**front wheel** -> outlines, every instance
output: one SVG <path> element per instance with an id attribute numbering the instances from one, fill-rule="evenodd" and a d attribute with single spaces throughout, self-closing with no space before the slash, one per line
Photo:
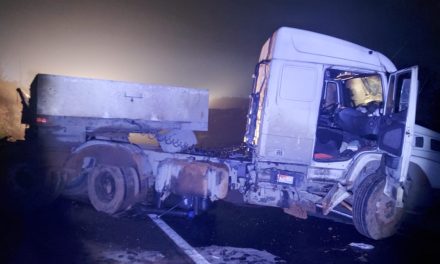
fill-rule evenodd
<path id="1" fill-rule="evenodd" d="M 354 192 L 353 211 L 353 221 L 356 228 L 360 233 L 370 238 L 377 240 L 389 237 L 396 233 L 403 215 L 403 209 L 396 207 L 396 203 L 394 199 L 384 194 L 384 189 L 386 181 L 384 174 L 378 171 L 366 177 L 359 185 Z"/>

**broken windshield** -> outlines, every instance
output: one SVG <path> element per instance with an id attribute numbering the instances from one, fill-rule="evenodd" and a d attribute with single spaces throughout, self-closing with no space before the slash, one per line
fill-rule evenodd
<path id="1" fill-rule="evenodd" d="M 349 79 L 345 81 L 346 93 L 345 100 L 346 98 L 346 106 L 351 107 L 355 107 L 364 106 L 373 101 L 378 103 L 382 102 L 382 88 L 381 79 L 379 75 L 369 75 L 371 76 L 366 76 Z"/>
<path id="2" fill-rule="evenodd" d="M 372 102 L 381 103 L 382 101 L 382 84 L 381 80 L 380 75 L 373 75 L 358 77 L 351 78 L 341 82 L 344 84 L 345 88 L 343 92 L 344 94 L 344 106 L 349 107 L 355 107 L 364 106 Z"/>
<path id="3" fill-rule="evenodd" d="M 363 107 L 373 102 L 379 105 L 383 102 L 383 88 L 380 74 L 372 72 L 368 73 L 333 69 L 328 69 L 325 74 L 327 89 L 323 99 L 328 101 L 329 93 L 333 92 L 337 97 L 341 106 L 353 108 Z M 329 89 L 329 86 L 337 86 L 337 89 Z"/>

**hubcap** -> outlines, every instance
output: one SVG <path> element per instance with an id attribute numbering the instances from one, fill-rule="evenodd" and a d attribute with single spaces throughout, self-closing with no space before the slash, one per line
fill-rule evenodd
<path id="1" fill-rule="evenodd" d="M 109 172 L 103 172 L 97 177 L 95 186 L 95 190 L 97 195 L 100 200 L 107 202 L 111 201 L 114 198 L 115 194 L 115 182 L 112 176 Z"/>
<path id="2" fill-rule="evenodd" d="M 393 199 L 389 197 L 382 193 L 379 199 L 376 204 L 376 214 L 379 220 L 384 223 L 386 224 L 391 222 L 395 219 L 394 218 L 396 211 L 395 203 L 394 199 Z"/>

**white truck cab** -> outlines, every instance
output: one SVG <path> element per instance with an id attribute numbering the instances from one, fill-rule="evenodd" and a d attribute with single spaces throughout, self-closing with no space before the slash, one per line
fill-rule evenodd
<path id="1" fill-rule="evenodd" d="M 323 199 L 314 202 L 323 208 L 323 213 L 327 214 L 342 202 L 352 213 L 355 226 L 362 234 L 377 239 L 393 234 L 401 217 L 410 162 L 417 162 L 413 156 L 415 132 L 415 118 L 418 86 L 417 67 L 397 71 L 392 62 L 382 54 L 349 42 L 321 34 L 292 28 L 280 28 L 263 46 L 256 70 L 256 77 L 247 126 L 245 141 L 254 150 L 256 163 L 293 164 L 306 167 L 306 184 L 311 191 L 314 182 L 321 183 L 334 183 L 327 192 L 320 188 L 315 194 L 321 193 Z M 438 152 L 427 154 L 437 158 L 428 165 L 421 165 L 425 174 L 433 174 L 428 170 L 439 165 Z M 430 135 L 439 140 L 439 134 L 431 131 Z M 373 198 L 379 208 L 371 208 Z M 286 210 L 294 215 L 298 215 L 298 210 Z M 263 199 L 253 199 L 256 204 Z"/>

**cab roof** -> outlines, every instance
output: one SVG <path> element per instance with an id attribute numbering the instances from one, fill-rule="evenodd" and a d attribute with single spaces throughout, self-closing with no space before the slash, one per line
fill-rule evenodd
<path id="1" fill-rule="evenodd" d="M 379 52 L 372 50 L 350 42 L 326 35 L 309 31 L 294 28 L 282 27 L 275 32 L 266 42 L 261 50 L 260 61 L 276 59 L 306 62 L 320 63 L 330 65 L 354 67 L 377 71 L 388 72 L 393 72 L 397 70 L 392 62 L 385 56 Z"/>

